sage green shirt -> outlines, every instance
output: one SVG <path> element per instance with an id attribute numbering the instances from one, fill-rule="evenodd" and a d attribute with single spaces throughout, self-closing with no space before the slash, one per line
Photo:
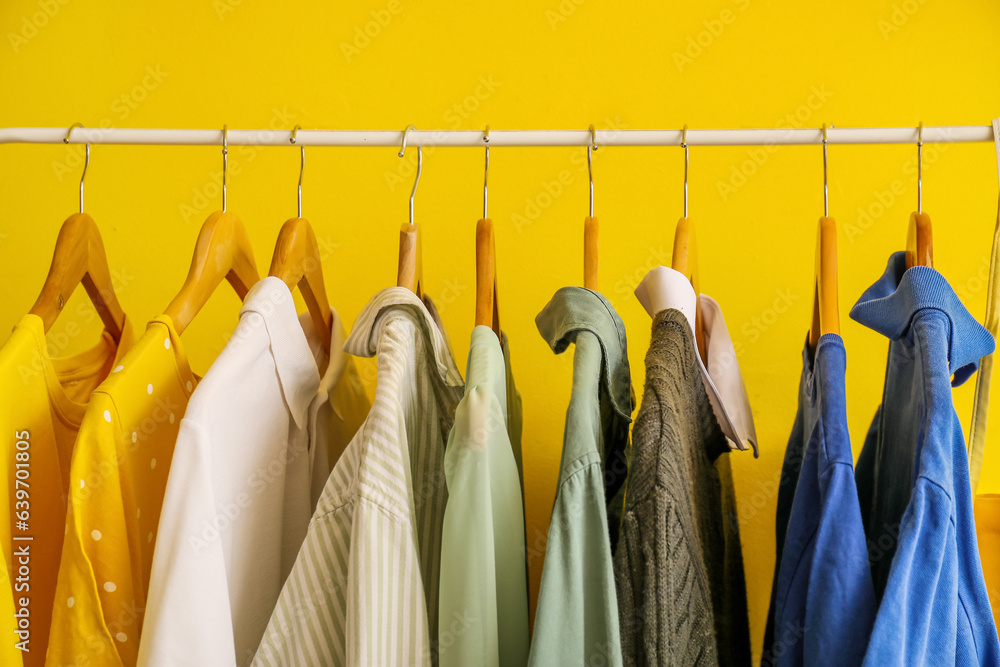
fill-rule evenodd
<path id="1" fill-rule="evenodd" d="M 622 665 L 618 611 L 612 556 L 622 501 L 619 492 L 627 474 L 628 429 L 634 404 L 623 323 L 607 299 L 597 292 L 578 287 L 562 287 L 535 319 L 540 333 L 558 355 L 575 342 L 573 385 L 566 421 L 558 485 L 550 525 L 538 601 L 529 664 L 548 667 L 555 665 Z"/>
<path id="2" fill-rule="evenodd" d="M 524 519 L 520 475 L 520 399 L 510 382 L 509 361 L 495 333 L 487 326 L 478 326 L 473 329 L 464 397 L 458 405 L 443 462 L 448 492 L 442 535 L 439 607 L 439 663 L 441 667 L 522 667 L 528 659 L 528 605 L 525 563 Z"/>

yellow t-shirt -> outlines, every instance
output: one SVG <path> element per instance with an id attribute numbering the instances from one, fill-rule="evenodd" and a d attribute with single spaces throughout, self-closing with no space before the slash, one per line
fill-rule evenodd
<path id="1" fill-rule="evenodd" d="M 0 522 L 0 538 L 5 564 L 0 575 L 5 581 L 0 586 L 0 665 L 43 665 L 64 532 L 71 453 L 91 393 L 105 378 L 132 342 L 132 326 L 126 319 L 118 346 L 107 331 L 95 347 L 71 357 L 53 357 L 49 354 L 65 346 L 73 330 L 70 326 L 48 341 L 41 318 L 30 313 L 22 318 L 0 351 L 0 432 L 4 433 L 1 482 L 5 487 L 0 514 L 8 519 Z M 18 642 L 29 651 L 23 652 L 17 646 Z"/>
<path id="2" fill-rule="evenodd" d="M 48 647 L 46 666 L 68 665 L 132 666 L 136 663 L 158 521 L 177 432 L 189 398 L 198 380 L 191 370 L 171 318 L 161 315 L 149 323 L 145 332 L 92 396 L 74 448 L 70 472 L 70 502 L 53 611 L 53 634 Z"/>

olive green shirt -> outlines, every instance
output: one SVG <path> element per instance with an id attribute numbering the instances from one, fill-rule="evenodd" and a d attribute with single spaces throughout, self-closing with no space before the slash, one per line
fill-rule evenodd
<path id="1" fill-rule="evenodd" d="M 632 392 L 624 325 L 610 303 L 599 293 L 579 287 L 560 288 L 535 320 L 540 333 L 558 355 L 575 342 L 573 385 L 567 413 L 557 492 L 551 519 L 537 607 L 529 664 L 538 666 L 603 664 L 615 667 L 622 665 L 618 610 L 614 578 L 612 554 L 621 508 L 620 490 L 626 477 L 629 424 L 634 403 Z"/>

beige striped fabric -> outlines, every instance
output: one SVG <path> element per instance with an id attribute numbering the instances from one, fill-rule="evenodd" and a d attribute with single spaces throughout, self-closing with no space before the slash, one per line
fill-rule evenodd
<path id="1" fill-rule="evenodd" d="M 358 356 L 378 355 L 377 386 L 371 412 L 331 473 L 292 571 L 285 584 L 252 665 L 258 666 L 437 665 L 437 608 L 442 523 L 447 496 L 443 459 L 454 412 L 463 392 L 463 382 L 444 337 L 423 303 L 406 288 L 390 287 L 376 295 L 359 316 L 343 349 Z"/>

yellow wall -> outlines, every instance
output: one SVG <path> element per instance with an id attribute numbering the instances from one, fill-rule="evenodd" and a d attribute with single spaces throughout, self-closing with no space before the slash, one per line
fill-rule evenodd
<path id="1" fill-rule="evenodd" d="M 832 5 L 781 0 L 717 0 L 699 3 L 631 3 L 585 0 L 509 3 L 372 0 L 361 3 L 266 3 L 258 0 L 158 3 L 5 0 L 0 7 L 0 126 L 180 127 L 398 129 L 412 122 L 422 129 L 635 128 L 679 127 L 872 126 L 985 124 L 1000 113 L 1000 5 L 992 1 L 883 0 Z M 780 463 L 794 413 L 803 336 L 810 317 L 815 223 L 822 211 L 821 151 L 816 147 L 696 148 L 691 151 L 690 212 L 699 224 L 702 286 L 723 305 L 754 406 L 762 456 L 734 455 L 755 651 L 759 650 L 773 567 L 773 514 Z M 532 592 L 537 591 L 570 384 L 571 356 L 554 357 L 537 332 L 532 319 L 558 287 L 581 281 L 582 220 L 588 208 L 584 149 L 495 149 L 492 155 L 490 211 L 497 225 L 502 314 L 525 407 L 524 454 Z M 87 208 L 101 227 L 122 303 L 140 325 L 163 308 L 184 279 L 199 224 L 219 203 L 220 152 L 216 147 L 95 147 L 87 183 Z M 913 146 L 830 148 L 830 213 L 840 220 L 841 311 L 848 356 L 848 416 L 856 453 L 881 394 L 886 340 L 846 318 L 850 306 L 904 241 L 906 219 L 916 202 Z M 374 292 L 394 282 L 398 223 L 404 221 L 415 155 L 401 159 L 387 149 L 308 149 L 303 207 L 325 249 L 324 269 L 332 302 L 349 324 Z M 678 148 L 602 148 L 595 154 L 596 212 L 601 220 L 601 287 L 626 322 L 635 384 L 640 395 L 649 319 L 630 292 L 648 268 L 669 260 L 673 227 L 681 211 L 682 154 Z M 0 330 L 8 331 L 31 305 L 44 278 L 59 223 L 75 209 L 82 147 L 54 145 L 0 147 Z M 428 149 L 415 213 L 424 230 L 425 275 L 464 368 L 474 309 L 474 223 L 481 213 L 481 150 Z M 977 316 L 986 309 L 983 283 L 996 211 L 997 183 L 992 144 L 926 147 L 924 201 L 936 224 L 936 264 Z M 279 224 L 294 214 L 298 150 L 239 147 L 231 151 L 229 205 L 249 227 L 259 266 L 266 270 Z M 230 290 L 221 290 L 184 336 L 197 371 L 205 371 L 236 321 L 239 303 Z M 80 289 L 52 331 L 54 348 L 79 350 L 97 335 Z M 1000 491 L 1000 460 L 988 452 L 985 490 Z M 955 391 L 959 412 L 968 423 L 973 382 Z M 993 418 L 993 439 L 1000 437 L 1000 417 Z M 66 336 L 82 320 L 84 334 Z"/>

